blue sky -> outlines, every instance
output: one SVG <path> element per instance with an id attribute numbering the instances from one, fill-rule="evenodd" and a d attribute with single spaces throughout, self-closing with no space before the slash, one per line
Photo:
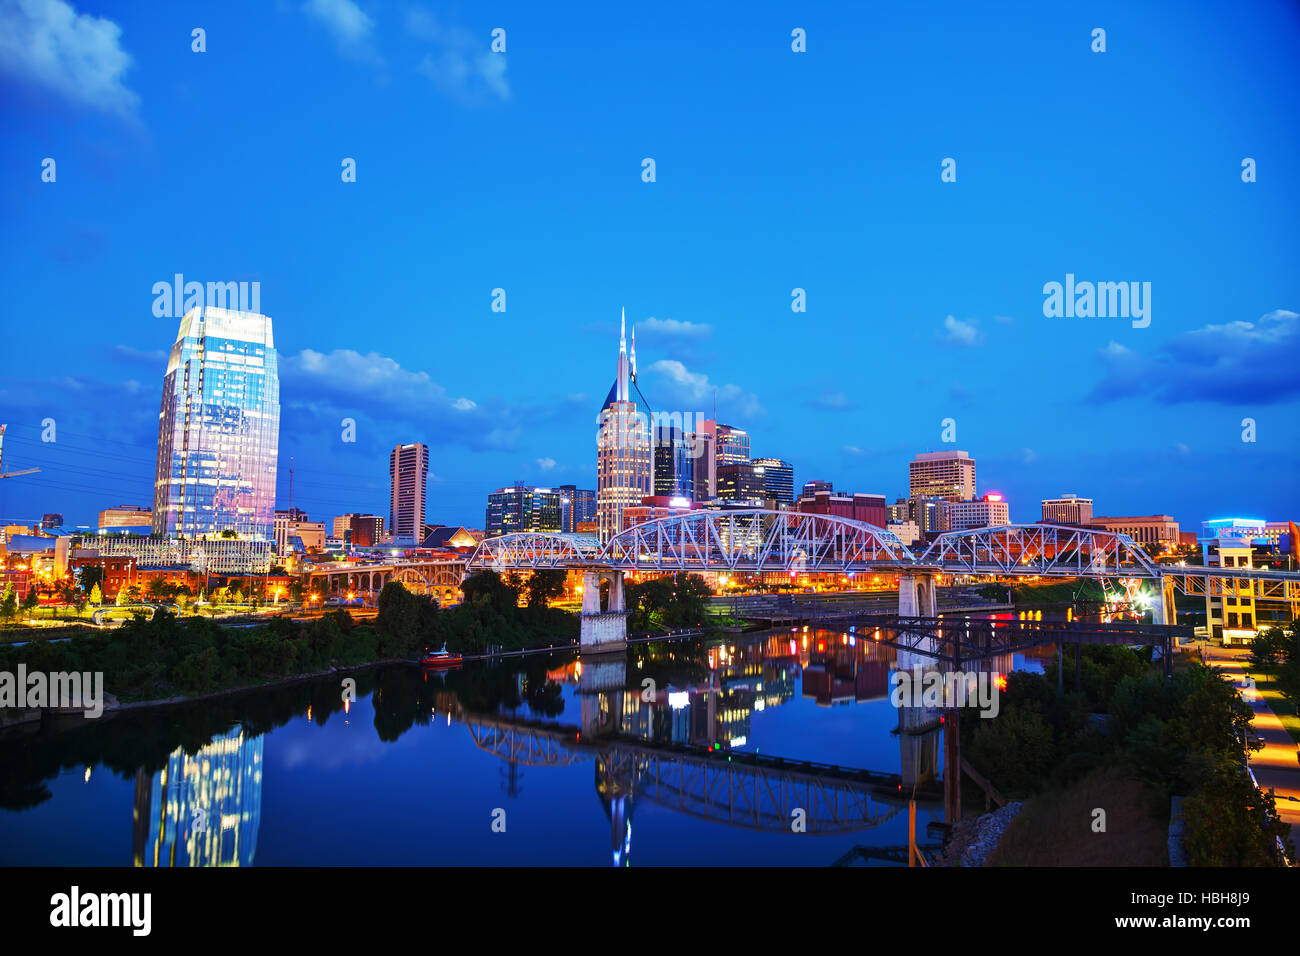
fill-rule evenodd
<path id="1" fill-rule="evenodd" d="M 620 307 L 636 325 L 641 388 L 657 409 L 710 412 L 751 432 L 754 453 L 792 460 L 797 483 L 823 477 L 846 489 L 904 496 L 910 456 L 956 446 L 977 457 L 979 488 L 1007 494 L 1014 519 L 1037 520 L 1039 498 L 1070 492 L 1094 497 L 1098 514 L 1171 513 L 1188 527 L 1224 514 L 1297 519 L 1300 457 L 1300 123 L 1296 123 L 1300 8 L 1291 3 L 1091 3 L 1069 12 L 1041 5 L 660 4 L 622 12 L 601 5 L 425 4 L 386 0 L 110 4 L 60 0 L 0 0 L 0 208 L 2 215 L 0 422 L 9 422 L 4 469 L 41 467 L 41 474 L 0 482 L 0 518 L 32 518 L 53 510 L 82 525 L 107 505 L 150 502 L 161 382 L 177 320 L 154 317 L 152 286 L 179 273 L 198 281 L 258 280 L 281 355 L 280 506 L 288 505 L 288 458 L 295 458 L 294 503 L 320 520 L 352 509 L 387 514 L 387 449 L 419 440 L 431 445 L 430 521 L 481 526 L 486 493 L 511 481 L 594 486 L 596 413 L 614 375 Z M 1121 318 L 1045 318 L 1043 286 L 1071 274 L 1081 280 L 1151 282 L 1150 327 Z M 341 442 L 343 417 L 357 419 L 357 442 Z M 505 29 L 506 54 L 489 52 L 493 29 Z M 340 181 L 343 158 L 357 161 L 357 182 Z M 807 312 L 791 312 L 793 288 L 806 289 Z M 940 182 L 943 159 L 955 158 L 957 182 Z M 943 419 L 956 420 L 956 445 L 941 442 Z M 806 30 L 807 52 L 791 51 L 793 28 Z M 41 182 L 43 158 L 56 160 L 57 181 Z M 193 28 L 206 30 L 206 53 L 191 51 Z M 1257 182 L 1242 182 L 1243 158 L 1256 160 Z M 506 312 L 492 312 L 492 289 L 506 289 Z M 40 442 L 44 418 L 56 420 L 56 441 Z M 642 182 L 643 158 L 656 160 L 656 182 Z M 1091 51 L 1096 27 L 1106 30 L 1106 52 Z M 1242 442 L 1243 418 L 1255 420 L 1255 442 Z"/>

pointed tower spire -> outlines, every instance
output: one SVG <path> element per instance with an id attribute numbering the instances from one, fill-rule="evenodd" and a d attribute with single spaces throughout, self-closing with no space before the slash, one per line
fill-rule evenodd
<path id="1" fill-rule="evenodd" d="M 629 400 L 630 392 L 630 383 L 629 364 L 627 352 L 625 307 L 622 311 L 620 331 L 620 350 L 618 359 L 615 389 L 615 400 L 625 402 Z"/>
<path id="2" fill-rule="evenodd" d="M 635 323 L 632 328 L 630 352 L 630 378 L 632 382 L 636 382 L 637 371 L 635 341 Z"/>

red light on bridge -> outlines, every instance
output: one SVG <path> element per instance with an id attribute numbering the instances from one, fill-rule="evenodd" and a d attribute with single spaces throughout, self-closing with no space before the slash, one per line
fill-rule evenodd
<path id="1" fill-rule="evenodd" d="M 1005 691 L 1007 688 L 1007 676 L 999 673 L 995 676 L 996 685 L 1000 691 Z"/>

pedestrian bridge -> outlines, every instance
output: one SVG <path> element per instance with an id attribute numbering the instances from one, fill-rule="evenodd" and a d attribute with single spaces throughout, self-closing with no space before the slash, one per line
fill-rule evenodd
<path id="1" fill-rule="evenodd" d="M 899 615 L 936 617 L 935 586 L 940 577 L 989 578 L 1027 577 L 1149 580 L 1154 582 L 1153 622 L 1162 625 L 1174 621 L 1174 594 L 1250 594 L 1300 607 L 1300 574 L 1270 569 L 1157 565 L 1130 536 L 1101 530 L 1049 524 L 1016 524 L 943 533 L 919 554 L 888 530 L 843 517 L 759 509 L 693 511 L 652 520 L 632 526 L 602 544 L 593 535 L 525 532 L 485 538 L 468 557 L 404 560 L 370 566 L 351 564 L 319 567 L 310 571 L 312 589 L 335 593 L 353 590 L 376 593 L 391 579 L 453 604 L 460 599 L 460 583 L 470 574 L 486 569 L 505 573 L 545 569 L 565 569 L 583 573 L 583 644 L 618 641 L 625 632 L 622 579 L 625 573 L 707 572 L 790 575 L 825 573 L 852 576 L 861 573 L 891 574 L 899 579 Z"/>
<path id="2" fill-rule="evenodd" d="M 664 572 L 688 571 L 810 573 L 917 572 L 953 575 L 994 576 L 1177 578 L 1225 578 L 1300 583 L 1300 574 L 1260 569 L 1230 569 L 1157 565 L 1130 536 L 1101 530 L 1046 524 L 1015 524 L 943 533 L 919 555 L 888 530 L 842 517 L 757 509 L 690 512 L 640 523 L 609 539 L 603 546 L 589 535 L 523 532 L 484 539 L 466 563 L 467 571 L 488 570 L 508 571 L 547 568 L 595 568 L 625 571 Z"/>

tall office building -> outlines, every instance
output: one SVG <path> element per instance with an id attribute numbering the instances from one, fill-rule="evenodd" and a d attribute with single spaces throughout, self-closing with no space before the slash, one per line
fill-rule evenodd
<path id="1" fill-rule="evenodd" d="M 1042 499 L 1042 521 L 1046 523 L 1068 525 L 1085 525 L 1093 518 L 1093 500 L 1089 498 L 1082 498 L 1072 494 L 1063 494 L 1059 499 Z"/>
<path id="2" fill-rule="evenodd" d="M 271 319 L 263 314 L 197 306 L 184 315 L 170 353 L 162 390 L 152 523 L 154 535 L 195 537 L 233 531 L 241 537 L 268 541 L 272 539 L 280 411 L 277 352 L 274 348 Z"/>
<path id="3" fill-rule="evenodd" d="M 597 500 L 599 536 L 603 542 L 624 529 L 623 510 L 639 503 L 653 492 L 653 463 L 648 408 L 640 408 L 631 396 L 635 385 L 635 352 L 630 359 L 627 351 L 624 315 L 621 330 L 615 381 L 599 414 L 597 438 Z M 644 399 L 637 388 L 636 395 Z"/>
<path id="4" fill-rule="evenodd" d="M 974 499 L 976 484 L 976 461 L 963 451 L 919 453 L 909 465 L 909 498 L 936 497 L 951 501 L 969 501 Z"/>
<path id="5" fill-rule="evenodd" d="M 563 494 L 560 490 L 522 485 L 517 485 L 498 489 L 489 494 L 485 518 L 485 534 L 490 537 L 519 532 L 562 532 Z"/>
<path id="6" fill-rule="evenodd" d="M 717 500 L 752 507 L 763 507 L 766 496 L 763 467 L 751 461 L 720 465 L 717 472 Z"/>
<path id="7" fill-rule="evenodd" d="M 373 547 L 378 545 L 384 534 L 385 520 L 382 516 L 357 513 L 350 513 L 335 517 L 332 525 L 333 537 L 344 543 L 358 547 Z"/>
<path id="8" fill-rule="evenodd" d="M 766 500 L 775 501 L 778 505 L 789 505 L 794 502 L 793 469 L 790 463 L 780 459 L 764 457 L 753 459 L 754 466 L 762 467 Z"/>
<path id="9" fill-rule="evenodd" d="M 581 489 L 571 484 L 559 485 L 561 515 L 560 530 L 566 533 L 580 533 L 589 531 L 597 519 L 597 498 L 595 489 Z"/>
<path id="10" fill-rule="evenodd" d="M 697 430 L 686 433 L 686 438 L 692 449 L 692 490 L 690 495 L 695 501 L 706 502 L 717 496 L 717 447 L 716 422 L 709 420 L 697 421 Z"/>
<path id="11" fill-rule="evenodd" d="M 736 427 L 718 423 L 716 429 L 717 462 L 719 466 L 747 462 L 751 460 L 750 447 L 750 437 L 747 432 Z"/>
<path id="12" fill-rule="evenodd" d="M 427 446 L 419 442 L 396 446 L 390 454 L 390 510 L 389 527 L 394 538 L 418 543 L 422 539 L 426 509 L 426 495 L 429 455 Z"/>
<path id="13" fill-rule="evenodd" d="M 653 452 L 654 468 L 654 496 L 694 498 L 694 471 L 697 443 L 687 437 L 680 425 L 672 424 L 663 424 L 655 427 Z"/>

